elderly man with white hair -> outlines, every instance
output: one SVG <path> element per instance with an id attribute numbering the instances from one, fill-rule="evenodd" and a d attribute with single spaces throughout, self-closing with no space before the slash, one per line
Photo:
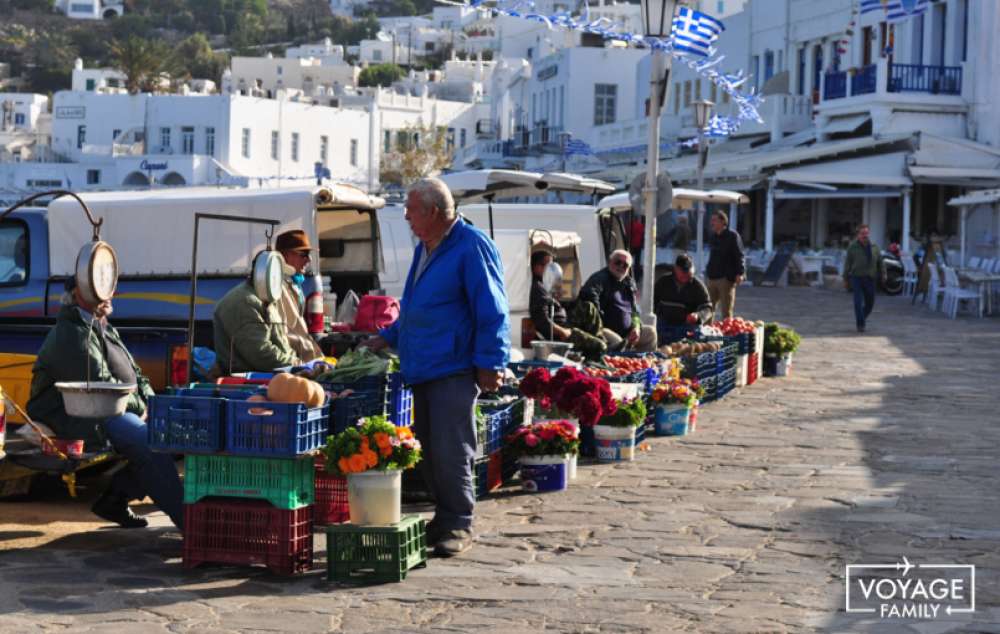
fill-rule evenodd
<path id="1" fill-rule="evenodd" d="M 593 330 L 601 332 L 611 351 L 626 349 L 647 352 L 655 350 L 657 339 L 655 327 L 642 325 L 636 300 L 637 288 L 634 280 L 630 275 L 632 256 L 627 250 L 615 250 L 609 257 L 608 266 L 592 274 L 579 293 L 578 305 L 574 313 L 574 320 L 581 321 L 586 314 L 593 320 L 599 319 Z"/>
<path id="2" fill-rule="evenodd" d="M 405 283 L 399 320 L 368 343 L 376 349 L 388 345 L 398 350 L 403 378 L 414 390 L 414 432 L 423 449 L 422 467 L 425 481 L 435 499 L 435 515 L 427 528 L 427 539 L 439 556 L 453 556 L 470 548 L 475 497 L 472 470 L 477 440 L 475 405 L 479 393 L 498 390 L 510 353 L 510 327 L 501 260 L 495 244 L 483 232 L 458 218 L 450 191 L 440 179 L 426 178 L 412 185 L 408 192 L 405 216 L 419 242 Z"/>

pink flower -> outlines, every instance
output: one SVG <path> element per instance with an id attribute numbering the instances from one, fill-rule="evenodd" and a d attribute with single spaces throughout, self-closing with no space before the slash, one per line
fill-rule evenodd
<path id="1" fill-rule="evenodd" d="M 532 433 L 527 433 L 524 438 L 525 444 L 529 447 L 534 447 L 538 444 L 539 440 L 538 436 Z"/>

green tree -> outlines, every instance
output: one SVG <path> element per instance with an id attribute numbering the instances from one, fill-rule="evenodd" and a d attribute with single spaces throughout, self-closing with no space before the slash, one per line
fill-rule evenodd
<path id="1" fill-rule="evenodd" d="M 178 66 L 173 52 L 165 42 L 156 40 L 147 40 L 134 36 L 122 41 L 113 41 L 108 48 L 115 67 L 126 76 L 125 84 L 129 94 L 136 94 L 140 92 L 155 92 L 158 88 L 160 79 L 164 75 L 172 76 L 178 74 Z"/>
<path id="2" fill-rule="evenodd" d="M 390 63 L 384 63 L 370 66 L 362 70 L 359 76 L 359 85 L 363 87 L 368 87 L 379 86 L 386 87 L 405 76 L 405 72 L 403 68 L 398 65 Z"/>
<path id="3" fill-rule="evenodd" d="M 229 35 L 229 42 L 234 51 L 240 54 L 246 54 L 251 52 L 254 47 L 262 42 L 265 31 L 264 23 L 261 17 L 253 13 L 244 13 L 237 16 L 235 25 Z"/>
<path id="4" fill-rule="evenodd" d="M 227 55 L 213 52 L 207 37 L 202 33 L 195 33 L 178 43 L 175 49 L 175 55 L 184 65 L 188 75 L 194 78 L 211 79 L 218 83 L 229 61 Z"/>

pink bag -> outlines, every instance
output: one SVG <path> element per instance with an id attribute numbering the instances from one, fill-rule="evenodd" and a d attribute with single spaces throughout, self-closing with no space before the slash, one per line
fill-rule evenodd
<path id="1" fill-rule="evenodd" d="M 367 295 L 362 297 L 358 306 L 353 330 L 360 332 L 376 332 L 391 325 L 399 318 L 400 306 L 396 298 L 388 296 L 377 296 Z"/>

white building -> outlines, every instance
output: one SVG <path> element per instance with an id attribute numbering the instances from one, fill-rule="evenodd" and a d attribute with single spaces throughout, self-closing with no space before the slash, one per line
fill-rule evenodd
<path id="1" fill-rule="evenodd" d="M 360 70 L 335 56 L 317 57 L 294 57 L 276 58 L 269 55 L 265 57 L 232 57 L 230 72 L 224 73 L 222 90 L 226 93 L 259 96 L 275 95 L 278 90 L 298 90 L 308 97 L 320 95 L 327 96 L 346 86 L 356 86 Z"/>
<path id="2" fill-rule="evenodd" d="M 331 38 L 325 38 L 323 41 L 312 44 L 307 44 L 297 47 L 290 47 L 285 50 L 285 58 L 311 58 L 318 59 L 323 65 L 340 65 L 345 63 L 345 48 L 341 45 L 333 45 Z"/>
<path id="3" fill-rule="evenodd" d="M 116 93 L 121 94 L 125 93 L 126 75 L 118 70 L 110 68 L 85 68 L 82 59 L 77 58 L 75 62 L 71 80 L 71 90 L 82 92 Z"/>
<path id="4" fill-rule="evenodd" d="M 265 99 L 232 95 L 111 95 L 68 91 L 55 94 L 51 145 L 58 161 L 45 163 L 0 164 L 0 189 L 28 191 L 45 187 L 60 187 L 113 189 L 159 185 L 244 184 L 254 186 L 273 186 L 314 180 L 316 162 L 328 168 L 335 179 L 377 187 L 378 156 L 373 140 L 377 137 L 370 112 L 339 109 L 279 99 Z"/>
<path id="5" fill-rule="evenodd" d="M 110 19 L 122 16 L 125 11 L 123 2 L 112 0 L 55 0 L 54 8 L 60 11 L 70 18 L 75 19 Z"/>
<path id="6" fill-rule="evenodd" d="M 0 132 L 34 132 L 38 129 L 40 120 L 48 111 L 48 96 L 37 94 L 9 93 L 0 93 Z"/>

